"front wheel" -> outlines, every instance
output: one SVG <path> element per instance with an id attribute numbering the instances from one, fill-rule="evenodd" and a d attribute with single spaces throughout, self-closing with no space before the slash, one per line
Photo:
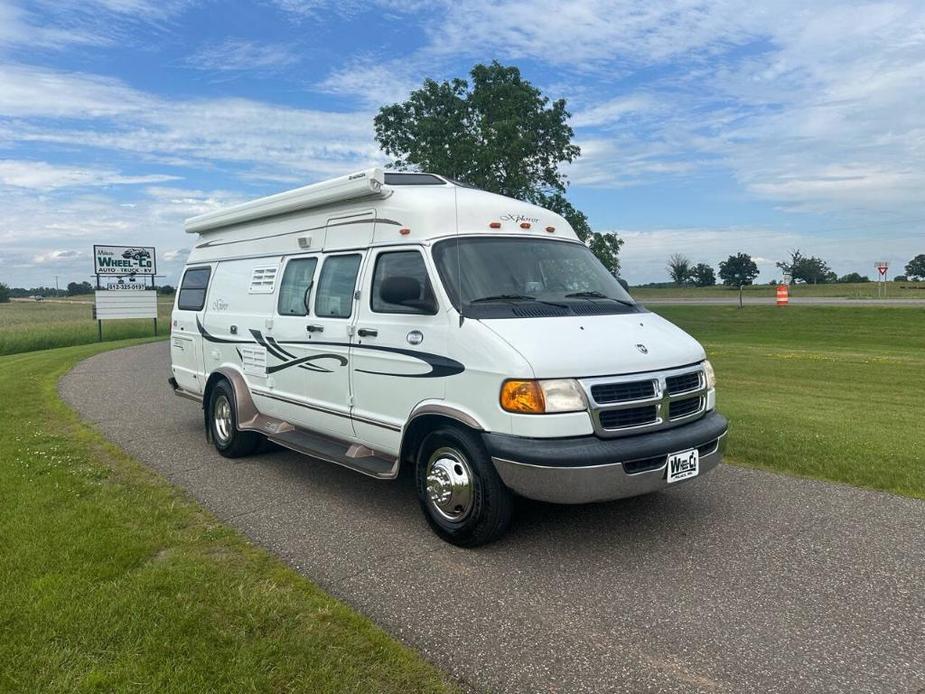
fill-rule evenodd
<path id="1" fill-rule="evenodd" d="M 207 421 L 214 446 L 221 455 L 228 458 L 236 458 L 245 456 L 254 452 L 260 444 L 262 436 L 255 432 L 238 430 L 236 425 L 237 419 L 233 389 L 227 381 L 223 380 L 217 383 L 211 393 L 209 401 Z"/>
<path id="2" fill-rule="evenodd" d="M 500 479 L 482 442 L 475 433 L 460 428 L 448 427 L 431 432 L 422 442 L 416 462 L 416 487 L 420 504 L 431 527 L 443 540 L 459 546 L 473 547 L 494 541 L 505 533 L 510 524 L 513 507 L 512 495 Z"/>

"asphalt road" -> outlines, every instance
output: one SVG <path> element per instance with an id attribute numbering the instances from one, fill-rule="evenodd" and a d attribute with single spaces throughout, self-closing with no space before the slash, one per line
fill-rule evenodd
<path id="1" fill-rule="evenodd" d="M 903 299 L 857 299 L 833 297 L 790 297 L 788 302 L 793 305 L 828 306 L 852 306 L 856 307 L 873 306 L 908 307 L 920 308 L 925 306 L 925 298 Z M 732 293 L 726 297 L 711 296 L 707 297 L 650 298 L 646 299 L 638 299 L 639 303 L 646 305 L 680 304 L 685 305 L 738 305 L 738 294 Z M 776 298 L 772 296 L 761 297 L 747 296 L 743 298 L 743 305 L 776 305 Z"/>
<path id="2" fill-rule="evenodd" d="M 163 342 L 98 355 L 77 366 L 60 384 L 63 396 L 113 441 L 198 499 L 218 516 L 363 613 L 473 689 L 510 692 L 923 692 L 925 683 L 925 502 L 842 486 L 726 466 L 684 488 L 637 499 L 582 507 L 561 507 L 523 501 L 511 533 L 500 542 L 475 551 L 454 548 L 433 537 L 419 511 L 409 476 L 383 483 L 335 466 L 280 450 L 233 462 L 219 457 L 205 441 L 198 404 L 174 397 L 168 387 L 168 344 Z"/>

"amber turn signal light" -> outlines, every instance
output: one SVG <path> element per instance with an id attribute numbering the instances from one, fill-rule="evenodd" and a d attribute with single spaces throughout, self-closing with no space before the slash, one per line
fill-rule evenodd
<path id="1" fill-rule="evenodd" d="M 545 400 L 543 392 L 540 386 L 536 381 L 528 380 L 507 380 L 502 386 L 500 397 L 500 403 L 503 409 L 509 412 L 533 414 L 541 414 L 545 412 Z"/>

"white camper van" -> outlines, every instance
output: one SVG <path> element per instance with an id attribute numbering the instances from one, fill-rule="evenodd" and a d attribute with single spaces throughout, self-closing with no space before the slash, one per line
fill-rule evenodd
<path id="1" fill-rule="evenodd" d="M 523 202 L 471 188 L 432 173 L 387 173 L 375 168 L 189 219 L 185 230 L 198 235 L 178 291 L 171 325 L 172 386 L 177 394 L 202 403 L 206 433 L 222 456 L 237 457 L 252 453 L 263 439 L 385 481 L 397 477 L 401 464 L 413 468 L 420 505 L 436 533 L 451 543 L 472 547 L 498 538 L 510 524 L 513 494 L 568 505 L 645 494 L 701 477 L 721 462 L 728 422 L 715 411 L 714 373 L 701 345 L 674 325 L 637 304 L 556 213 Z"/>

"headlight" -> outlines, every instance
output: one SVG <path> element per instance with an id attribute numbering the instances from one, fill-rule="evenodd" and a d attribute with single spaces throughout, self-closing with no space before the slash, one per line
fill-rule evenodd
<path id="1" fill-rule="evenodd" d="M 503 409 L 509 412 L 533 414 L 573 412 L 587 409 L 583 393 L 579 383 L 572 379 L 551 379 L 547 380 L 508 380 L 501 386 L 500 403 Z"/>
<path id="2" fill-rule="evenodd" d="M 709 360 L 705 360 L 703 363 L 704 372 L 706 383 L 708 389 L 714 389 L 716 385 L 716 381 L 714 368 Z"/>

